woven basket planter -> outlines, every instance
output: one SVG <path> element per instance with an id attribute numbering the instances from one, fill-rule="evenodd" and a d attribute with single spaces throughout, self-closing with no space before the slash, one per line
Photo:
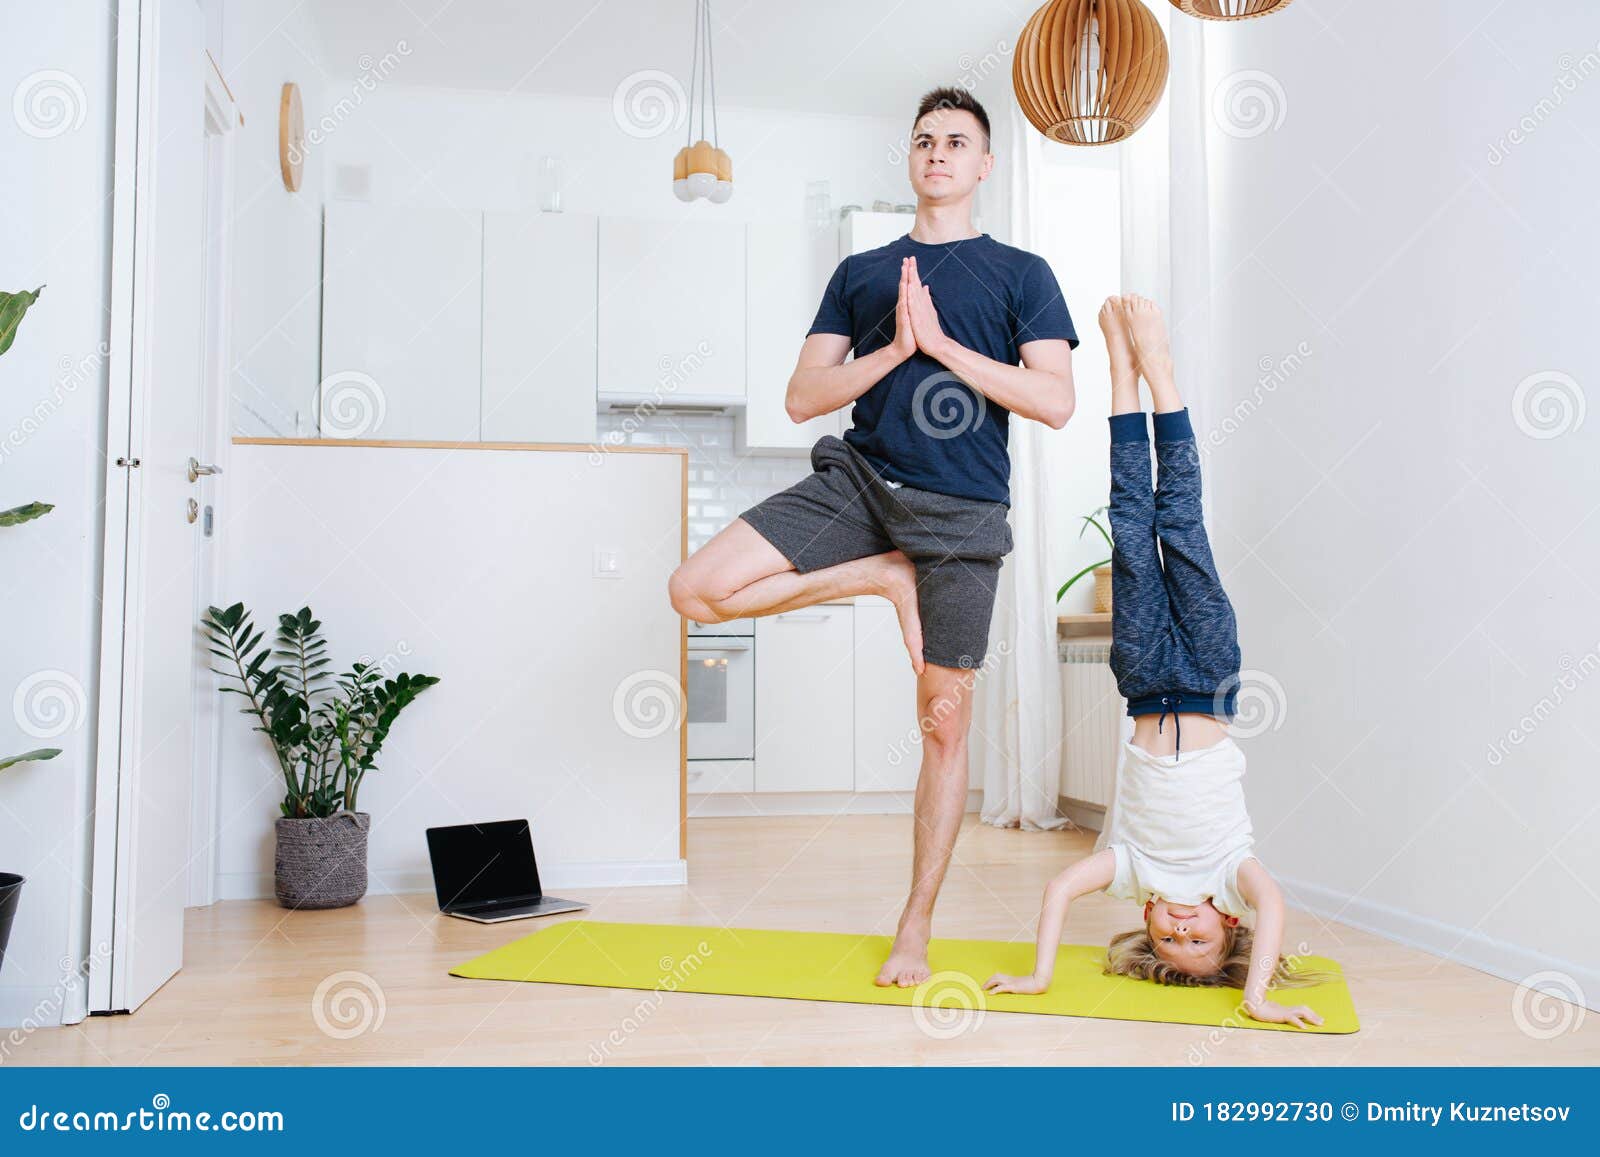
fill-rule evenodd
<path id="1" fill-rule="evenodd" d="M 1101 614 L 1110 613 L 1112 609 L 1112 567 L 1108 565 L 1096 568 L 1093 573 L 1094 577 L 1093 604 L 1094 613 Z"/>
<path id="2" fill-rule="evenodd" d="M 367 853 L 371 818 L 369 813 L 342 812 L 326 818 L 280 818 L 276 821 L 275 892 L 279 904 L 292 909 L 325 909 L 352 905 L 363 897 L 368 886 Z"/>

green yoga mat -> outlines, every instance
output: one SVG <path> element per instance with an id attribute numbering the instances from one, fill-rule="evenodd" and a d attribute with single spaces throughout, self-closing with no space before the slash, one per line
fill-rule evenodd
<path id="1" fill-rule="evenodd" d="M 928 954 L 932 977 L 918 988 L 877 987 L 872 981 L 891 947 L 889 937 L 835 933 L 616 923 L 573 920 L 553 925 L 455 967 L 449 975 L 468 978 L 812 1000 L 915 1007 L 928 1017 L 952 1017 L 968 1010 L 1046 1014 L 1330 1034 L 1356 1033 L 1360 1026 L 1339 965 L 1324 957 L 1304 957 L 1302 967 L 1334 974 L 1334 980 L 1315 986 L 1274 992 L 1280 1003 L 1309 1005 L 1325 1018 L 1322 1027 L 1303 1029 L 1254 1021 L 1238 1010 L 1239 990 L 1223 988 L 1182 988 L 1102 974 L 1104 946 L 1074 945 L 1061 947 L 1052 988 L 1043 995 L 987 994 L 980 986 L 993 973 L 1025 974 L 1032 969 L 1033 944 L 974 940 L 933 940 Z"/>

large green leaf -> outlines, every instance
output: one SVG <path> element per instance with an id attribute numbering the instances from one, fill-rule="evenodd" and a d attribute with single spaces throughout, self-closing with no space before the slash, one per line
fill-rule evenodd
<path id="1" fill-rule="evenodd" d="M 53 505 L 35 501 L 22 506 L 15 507 L 4 511 L 0 511 L 0 527 L 9 527 L 18 525 L 40 517 L 54 509 Z"/>
<path id="2" fill-rule="evenodd" d="M 31 293 L 25 291 L 14 293 L 0 292 L 0 354 L 4 354 L 10 347 L 23 317 L 38 298 L 44 287 L 42 285 Z"/>
<path id="3" fill-rule="evenodd" d="M 61 749 L 49 748 L 42 748 L 14 756 L 0 759 L 0 772 L 21 762 L 49 760 L 61 754 Z"/>

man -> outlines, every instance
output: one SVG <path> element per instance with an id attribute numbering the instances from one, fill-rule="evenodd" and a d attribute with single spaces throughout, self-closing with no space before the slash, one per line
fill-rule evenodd
<path id="1" fill-rule="evenodd" d="M 699 622 L 781 613 L 848 595 L 877 594 L 892 600 L 917 677 L 917 712 L 924 735 L 916 794 L 912 884 L 879 985 L 914 986 L 927 979 L 932 913 L 966 807 L 973 670 L 984 662 L 1001 558 L 1010 552 L 1008 416 L 1013 413 L 1061 428 L 1075 405 L 1070 352 L 1078 340 L 1052 271 L 1043 259 L 976 232 L 971 221 L 972 196 L 994 167 L 987 113 L 965 89 L 937 88 L 923 97 L 914 120 L 907 171 L 918 205 L 911 231 L 885 247 L 845 257 L 832 276 L 787 388 L 786 410 L 799 423 L 853 402 L 852 427 L 842 439 L 824 435 L 810 451 L 814 474 L 747 510 L 676 569 L 668 588 L 678 612 Z"/>

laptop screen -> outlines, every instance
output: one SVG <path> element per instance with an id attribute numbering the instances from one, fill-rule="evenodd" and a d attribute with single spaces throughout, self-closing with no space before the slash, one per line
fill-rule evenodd
<path id="1" fill-rule="evenodd" d="M 536 898 L 542 895 L 527 820 L 513 820 L 427 829 L 427 836 L 438 902 L 441 910 L 521 897 Z"/>

